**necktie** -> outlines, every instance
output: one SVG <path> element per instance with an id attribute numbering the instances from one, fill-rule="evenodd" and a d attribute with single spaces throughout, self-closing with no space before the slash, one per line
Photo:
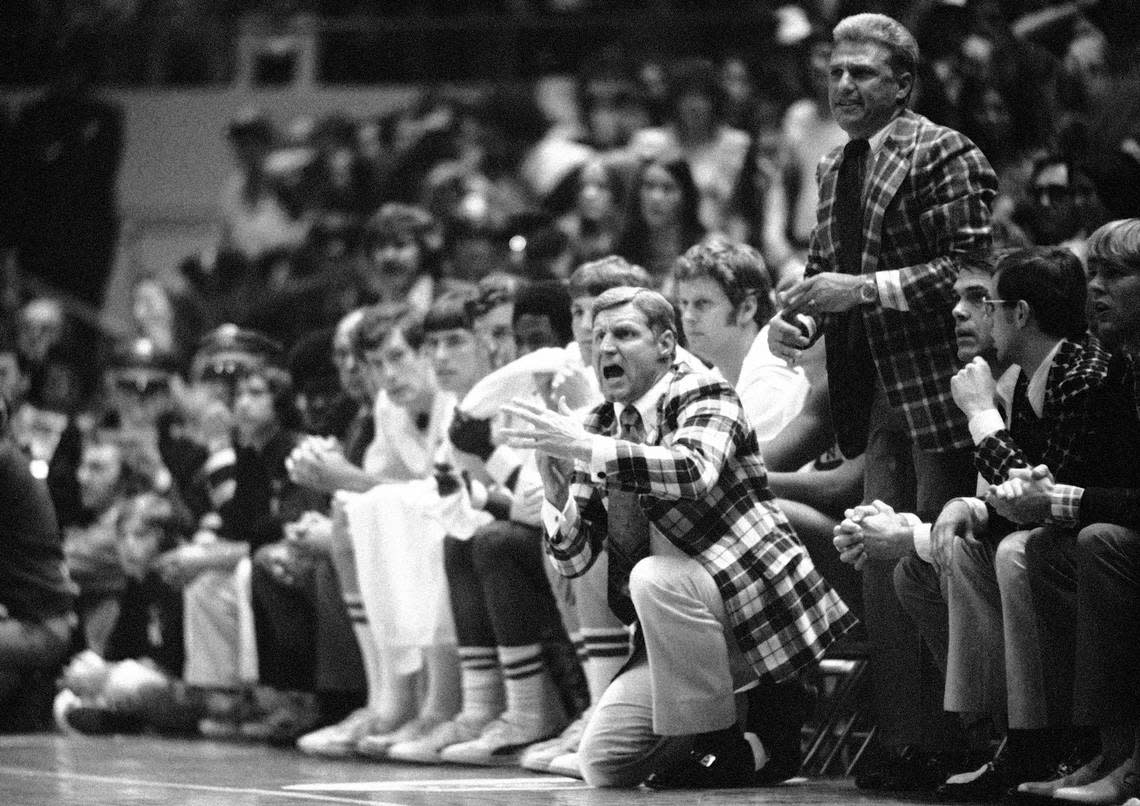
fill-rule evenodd
<path id="1" fill-rule="evenodd" d="M 1011 412 L 1009 429 L 1012 436 L 1031 463 L 1039 463 L 1043 461 L 1048 444 L 1048 436 L 1045 425 L 1033 410 L 1027 395 L 1029 383 L 1026 373 L 1021 372 L 1018 376 L 1011 403 Z"/>
<path id="2" fill-rule="evenodd" d="M 862 207 L 863 163 L 870 144 L 866 139 L 853 139 L 844 146 L 844 156 L 838 173 L 833 212 L 838 237 L 837 260 L 839 270 L 847 274 L 860 274 L 863 243 L 863 212 Z"/>
<path id="3" fill-rule="evenodd" d="M 632 568 L 641 559 L 649 555 L 649 521 L 640 505 L 637 493 L 623 490 L 608 490 L 608 514 L 607 535 L 608 568 L 607 589 L 609 606 L 624 624 L 630 624 L 637 618 L 629 593 L 629 579 Z M 640 415 L 634 406 L 626 406 L 623 410 L 620 419 L 619 439 L 640 443 L 644 443 L 645 435 Z"/>
<path id="4" fill-rule="evenodd" d="M 826 353 L 832 415 L 838 443 L 844 454 L 850 458 L 864 451 L 875 383 L 875 370 L 864 326 L 861 305 L 847 311 L 831 314 L 831 323 L 827 330 Z M 863 233 L 863 207 L 862 203 L 863 163 L 870 144 L 864 138 L 848 141 L 844 149 L 844 157 L 839 169 L 832 212 L 836 267 L 841 273 L 859 275 L 862 269 Z"/>

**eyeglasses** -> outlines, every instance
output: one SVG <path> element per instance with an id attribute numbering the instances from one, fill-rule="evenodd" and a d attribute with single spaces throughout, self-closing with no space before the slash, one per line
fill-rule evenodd
<path id="1" fill-rule="evenodd" d="M 987 298 L 982 300 L 983 313 L 988 317 L 992 315 L 998 305 L 1015 304 L 1018 300 L 1010 300 Z"/>

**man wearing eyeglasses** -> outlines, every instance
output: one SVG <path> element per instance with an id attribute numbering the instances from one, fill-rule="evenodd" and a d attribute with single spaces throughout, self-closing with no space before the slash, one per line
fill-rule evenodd
<path id="1" fill-rule="evenodd" d="M 1049 572 L 1040 578 L 1050 602 L 1061 608 L 1072 595 L 1072 566 L 1054 552 L 1052 542 L 1015 528 L 977 498 L 956 498 L 947 504 L 931 530 L 929 548 L 924 546 L 923 527 L 913 526 L 918 554 L 904 558 L 896 570 L 895 585 L 901 601 L 946 671 L 946 708 L 950 712 L 1008 718 L 1009 731 L 1004 753 L 974 772 L 953 776 L 939 788 L 939 794 L 951 800 L 995 800 L 1017 781 L 1046 777 L 1071 750 L 1074 740 L 1068 708 L 1072 680 L 1071 659 L 1065 664 L 1066 627 L 1042 631 L 1027 567 L 1027 553 L 1035 553 Z M 1125 458 L 1108 426 L 1118 418 L 1120 402 L 1107 387 L 1108 355 L 1095 339 L 1085 337 L 1085 278 L 1077 257 L 1061 248 L 1037 248 L 1013 252 L 998 263 L 992 295 L 979 301 L 993 345 L 991 360 L 977 355 L 951 382 L 955 400 L 969 420 L 978 470 L 988 484 L 1002 484 L 1011 468 L 1035 465 L 1040 457 L 1049 455 L 1066 478 L 1086 480 L 1110 473 Z M 861 518 L 864 548 L 872 557 L 884 541 L 877 529 L 896 515 L 881 503 L 872 512 L 880 520 Z M 990 364 L 1008 370 L 995 382 Z M 1000 400 L 1006 414 L 999 414 L 994 400 Z"/>

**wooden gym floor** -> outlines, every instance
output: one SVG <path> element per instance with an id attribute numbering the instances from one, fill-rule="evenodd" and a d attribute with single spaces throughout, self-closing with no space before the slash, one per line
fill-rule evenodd
<path id="1" fill-rule="evenodd" d="M 251 806 L 325 804 L 370 804 L 374 806 L 498 806 L 650 806 L 654 804 L 703 804 L 710 806 L 745 804 L 819 804 L 823 805 L 870 804 L 897 806 L 931 802 L 859 792 L 849 779 L 798 780 L 776 788 L 662 794 L 635 790 L 595 790 L 568 778 L 529 773 L 517 768 L 496 769 L 423 766 L 353 760 L 318 760 L 295 752 L 257 745 L 139 737 L 69 737 L 47 734 L 0 736 L 0 806 Z"/>

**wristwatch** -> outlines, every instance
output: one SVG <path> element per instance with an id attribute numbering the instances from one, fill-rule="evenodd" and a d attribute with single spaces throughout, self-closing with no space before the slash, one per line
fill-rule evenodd
<path id="1" fill-rule="evenodd" d="M 858 300 L 860 304 L 875 303 L 878 299 L 878 287 L 874 275 L 865 275 L 861 280 L 858 290 Z"/>

